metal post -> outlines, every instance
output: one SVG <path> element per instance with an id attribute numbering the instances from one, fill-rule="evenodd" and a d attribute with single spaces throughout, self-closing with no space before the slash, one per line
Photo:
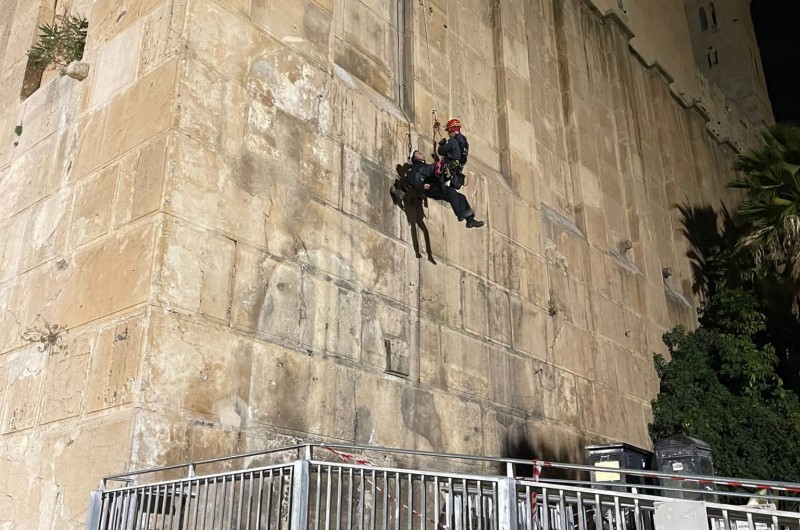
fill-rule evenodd
<path id="1" fill-rule="evenodd" d="M 516 486 L 516 481 L 512 478 L 507 477 L 498 479 L 498 527 L 502 530 L 516 530 L 517 526 Z"/>
<path id="2" fill-rule="evenodd" d="M 307 530 L 310 481 L 310 466 L 308 460 L 298 460 L 293 464 L 292 487 L 291 497 L 290 530 Z"/>
<path id="3" fill-rule="evenodd" d="M 98 490 L 90 492 L 90 503 L 85 526 L 86 530 L 100 530 L 100 525 L 102 506 L 102 491 Z"/>

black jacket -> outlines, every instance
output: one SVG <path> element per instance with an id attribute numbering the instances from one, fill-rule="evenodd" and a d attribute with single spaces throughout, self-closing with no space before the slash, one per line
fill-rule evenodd
<path id="1" fill-rule="evenodd" d="M 437 149 L 437 153 L 448 161 L 460 161 L 462 157 L 462 149 L 455 136 L 447 139 L 445 143 L 440 143 Z"/>
<path id="2" fill-rule="evenodd" d="M 435 165 L 431 164 L 427 164 L 423 162 L 415 161 L 406 174 L 406 179 L 408 183 L 416 189 L 421 190 L 426 183 L 437 186 L 441 185 L 440 181 L 435 172 Z"/>

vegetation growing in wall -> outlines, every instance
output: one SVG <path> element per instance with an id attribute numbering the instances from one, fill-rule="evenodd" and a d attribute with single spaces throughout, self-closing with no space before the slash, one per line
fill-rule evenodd
<path id="1" fill-rule="evenodd" d="M 62 340 L 63 336 L 67 331 L 65 327 L 58 324 L 51 324 L 38 315 L 33 324 L 22 332 L 20 336 L 26 342 L 39 345 L 38 348 L 40 352 L 46 352 L 53 354 L 62 351 Z"/>
<path id="2" fill-rule="evenodd" d="M 798 313 L 800 262 L 800 128 L 779 126 L 765 133 L 763 145 L 741 156 L 735 165 L 742 175 L 730 185 L 745 191 L 745 200 L 734 215 L 707 207 L 682 207 L 684 231 L 692 247 L 688 254 L 695 274 L 695 292 L 704 298 L 699 328 L 691 333 L 679 327 L 663 335 L 672 360 L 656 355 L 655 362 L 661 384 L 659 397 L 652 403 L 654 418 L 649 430 L 654 441 L 679 432 L 705 440 L 712 446 L 716 466 L 722 475 L 797 481 L 797 464 L 800 460 L 800 352 L 800 323 Z"/>
<path id="3" fill-rule="evenodd" d="M 88 26 L 88 21 L 83 17 L 70 14 L 56 15 L 53 24 L 44 24 L 39 27 L 40 34 L 37 43 L 28 51 L 28 55 L 34 66 L 42 70 L 46 70 L 50 68 L 57 68 L 62 76 L 66 74 L 66 68 L 70 63 L 80 60 L 83 56 L 86 41 Z"/>

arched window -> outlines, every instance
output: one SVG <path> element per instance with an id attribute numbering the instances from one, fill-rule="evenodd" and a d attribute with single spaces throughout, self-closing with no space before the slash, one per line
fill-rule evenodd
<path id="1" fill-rule="evenodd" d="M 702 31 L 707 31 L 708 29 L 708 20 L 707 16 L 706 11 L 703 7 L 699 7 L 699 16 L 701 28 Z"/>
<path id="2" fill-rule="evenodd" d="M 710 3 L 709 7 L 711 18 L 711 25 L 712 29 L 716 29 L 717 27 L 717 19 L 715 7 L 714 3 Z"/>
<path id="3" fill-rule="evenodd" d="M 713 68 L 714 65 L 718 64 L 718 56 L 716 51 L 713 46 L 709 46 L 707 53 L 707 58 L 709 69 Z"/>

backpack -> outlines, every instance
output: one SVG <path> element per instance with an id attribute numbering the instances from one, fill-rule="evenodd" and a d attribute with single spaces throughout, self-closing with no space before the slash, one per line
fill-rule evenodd
<path id="1" fill-rule="evenodd" d="M 459 133 L 454 136 L 460 147 L 462 155 L 461 154 L 460 165 L 462 168 L 467 164 L 468 158 L 469 144 L 467 139 L 464 135 Z"/>

